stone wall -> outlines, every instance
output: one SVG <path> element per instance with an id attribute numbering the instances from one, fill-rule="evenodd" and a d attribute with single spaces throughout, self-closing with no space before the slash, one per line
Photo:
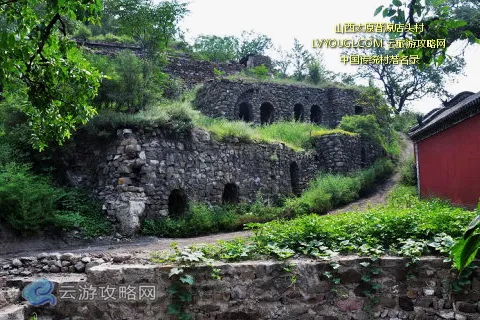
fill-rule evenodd
<path id="1" fill-rule="evenodd" d="M 354 136 L 336 134 L 319 137 L 315 145 L 315 152 L 296 152 L 279 143 L 244 143 L 235 138 L 222 142 L 217 141 L 206 131 L 195 129 L 181 137 L 173 136 L 163 129 L 150 127 L 142 129 L 119 129 L 114 140 L 102 142 L 80 135 L 67 147 L 62 159 L 64 175 L 70 184 L 87 189 L 102 201 L 110 219 L 119 223 L 122 234 L 131 235 L 138 231 L 141 221 L 146 218 L 179 217 L 187 212 L 189 203 L 199 202 L 212 204 L 246 202 L 252 202 L 261 194 L 263 198 L 274 203 L 282 197 L 301 194 L 318 171 L 347 172 L 368 166 L 382 154 L 380 146 Z"/>
<path id="2" fill-rule="evenodd" d="M 241 120 L 257 123 L 268 123 L 281 120 L 290 120 L 295 119 L 314 122 L 327 127 L 335 127 L 344 115 L 365 114 L 371 112 L 373 108 L 358 105 L 359 91 L 351 89 L 329 88 L 322 89 L 292 85 L 286 85 L 271 83 L 255 83 L 244 81 L 234 81 L 223 79 L 205 83 L 198 93 L 194 104 L 201 112 L 211 117 L 222 117 L 232 120 Z"/>
<path id="3" fill-rule="evenodd" d="M 171 56 L 167 58 L 168 64 L 163 70 L 168 74 L 182 80 L 185 84 L 187 88 L 191 88 L 198 84 L 214 78 L 215 75 L 214 68 L 224 73 L 225 76 L 231 75 L 240 72 L 244 67 L 243 65 L 235 62 L 225 63 L 218 63 L 206 61 L 193 60 L 185 56 Z"/>
<path id="4" fill-rule="evenodd" d="M 328 172 L 343 173 L 354 171 L 370 166 L 379 158 L 386 156 L 386 152 L 375 143 L 368 139 L 363 139 L 358 136 L 351 136 L 343 134 L 330 134 L 317 137 L 315 143 L 318 160 Z"/>
<path id="5" fill-rule="evenodd" d="M 310 260 L 289 261 L 293 266 L 290 272 L 285 271 L 285 264 L 273 261 L 249 262 L 219 265 L 221 280 L 213 280 L 210 275 L 211 271 L 207 266 L 194 269 L 193 301 L 186 304 L 187 310 L 197 319 L 238 320 L 288 320 L 363 320 L 376 319 L 397 320 L 401 319 L 420 320 L 480 320 L 480 273 L 477 268 L 470 278 L 470 282 L 458 292 L 452 291 L 452 285 L 458 278 L 450 269 L 450 265 L 441 258 L 425 257 L 411 267 L 406 267 L 408 259 L 393 257 L 383 257 L 367 268 L 359 263 L 370 262 L 368 258 L 340 257 L 337 261 L 340 266 L 335 272 L 329 262 Z M 166 314 L 170 297 L 166 292 L 172 282 L 168 275 L 172 266 L 139 265 L 114 265 L 105 264 L 91 268 L 84 277 L 59 278 L 46 277 L 56 282 L 54 294 L 58 294 L 59 285 L 71 285 L 77 290 L 79 286 L 96 288 L 107 285 L 118 286 L 154 285 L 156 289 L 155 298 L 150 301 L 104 300 L 98 295 L 96 301 L 86 301 L 59 299 L 55 308 L 42 307 L 31 310 L 42 316 L 53 315 L 61 319 L 72 317 L 79 320 L 88 319 L 115 319 L 120 316 L 124 319 L 173 319 Z M 21 278 L 8 280 L 7 285 L 22 288 L 28 280 Z M 340 280 L 337 285 L 324 275 L 327 271 Z M 361 279 L 367 275 L 371 279 L 366 282 Z"/>

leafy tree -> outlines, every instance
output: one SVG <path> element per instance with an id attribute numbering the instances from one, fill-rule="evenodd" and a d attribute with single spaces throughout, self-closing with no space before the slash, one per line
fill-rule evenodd
<path id="1" fill-rule="evenodd" d="M 446 39 L 446 47 L 434 49 L 428 48 L 415 48 L 402 50 L 404 55 L 419 55 L 421 58 L 421 65 L 427 65 L 433 62 L 440 65 L 447 57 L 446 52 L 449 46 L 456 40 L 468 40 L 471 44 L 476 43 L 480 43 L 480 5 L 478 0 L 461 1 L 461 0 L 393 0 L 389 6 L 381 6 L 376 9 L 375 15 L 382 13 L 384 17 L 388 17 L 392 23 L 403 24 L 408 23 L 412 24 L 421 23 L 425 26 L 423 32 L 413 33 L 404 32 L 402 33 L 391 34 L 391 38 L 401 38 L 419 40 Z"/>
<path id="2" fill-rule="evenodd" d="M 18 0 L 0 1 L 0 46 L 2 50 L 0 57 L 0 98 L 13 94 L 19 97 L 18 105 L 29 117 L 33 131 L 32 144 L 39 149 L 44 149 L 49 141 L 55 140 L 60 143 L 70 136 L 72 130 L 78 125 L 84 123 L 95 114 L 95 110 L 89 103 L 96 93 L 99 83 L 100 75 L 93 70 L 72 41 L 66 35 L 66 20 L 82 20 L 97 23 L 102 6 L 99 1 L 86 0 L 68 1 L 54 1 L 40 0 L 36 1 Z"/>
<path id="3" fill-rule="evenodd" d="M 249 54 L 258 54 L 260 55 L 265 53 L 265 50 L 272 48 L 272 42 L 270 38 L 265 35 L 257 33 L 253 31 L 243 31 L 240 38 L 239 43 L 237 54 L 237 58 L 241 58 Z"/>
<path id="4" fill-rule="evenodd" d="M 292 52 L 292 57 L 294 70 L 293 74 L 294 78 L 298 81 L 302 81 L 305 79 L 307 70 L 308 70 L 307 66 L 312 62 L 313 58 L 312 56 L 296 38 L 294 40 L 294 44 Z"/>
<path id="5" fill-rule="evenodd" d="M 287 71 L 288 73 L 288 69 L 292 63 L 292 55 L 289 51 L 284 50 L 280 47 L 276 48 L 275 47 L 276 54 L 277 52 L 278 59 L 274 60 L 273 63 L 274 67 L 280 78 L 287 78 L 288 76 Z"/>
<path id="6" fill-rule="evenodd" d="M 316 55 L 312 56 L 311 61 L 307 64 L 308 74 L 308 81 L 309 81 L 314 84 L 317 84 L 321 82 L 325 82 L 326 81 L 328 76 L 327 73 L 326 69 L 323 63 L 323 55 L 320 51 L 316 51 Z"/>
<path id="7" fill-rule="evenodd" d="M 452 76 L 460 74 L 465 64 L 464 59 L 459 56 L 454 59 L 448 58 L 441 66 L 431 65 L 426 65 L 422 67 L 417 65 L 372 64 L 364 64 L 359 66 L 357 70 L 357 76 L 367 79 L 373 79 L 380 83 L 389 104 L 394 109 L 396 113 L 400 113 L 409 102 L 417 100 L 427 95 L 442 97 L 450 95 L 445 88 Z M 363 54 L 370 52 L 375 55 L 394 55 L 398 54 L 398 50 L 389 50 L 382 48 L 375 48 L 371 50 L 363 52 Z"/>
<path id="8" fill-rule="evenodd" d="M 175 0 L 169 1 L 163 1 L 156 4 L 149 0 L 105 0 L 105 7 L 104 16 L 102 20 L 104 24 L 101 29 L 96 31 L 103 34 L 112 33 L 118 35 L 127 35 L 132 37 L 139 42 L 145 47 L 154 51 L 166 48 L 179 32 L 178 23 L 188 12 L 186 5 Z"/>
<path id="9" fill-rule="evenodd" d="M 233 60 L 237 57 L 237 53 L 239 49 L 239 41 L 236 37 L 232 36 L 227 36 L 221 37 L 213 35 L 201 35 L 195 39 L 194 48 L 196 53 L 200 55 L 200 57 L 211 61 L 224 62 L 231 60 Z"/>

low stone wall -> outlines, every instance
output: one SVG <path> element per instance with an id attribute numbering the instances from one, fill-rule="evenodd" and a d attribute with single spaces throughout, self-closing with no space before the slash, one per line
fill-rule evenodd
<path id="1" fill-rule="evenodd" d="M 366 268 L 359 263 L 371 262 L 368 258 L 340 257 L 337 261 L 340 266 L 335 272 L 328 262 L 307 260 L 290 261 L 292 271 L 285 271 L 285 265 L 280 262 L 270 261 L 250 262 L 219 265 L 221 280 L 212 280 L 209 267 L 198 267 L 192 271 L 195 280 L 192 289 L 193 301 L 185 304 L 187 311 L 193 314 L 193 319 L 252 320 L 272 319 L 351 320 L 383 319 L 440 320 L 444 319 L 461 320 L 480 320 L 480 287 L 479 270 L 475 271 L 470 279 L 471 283 L 465 286 L 458 292 L 452 292 L 452 285 L 456 280 L 456 275 L 442 258 L 423 258 L 411 267 L 406 267 L 407 259 L 385 256 Z M 114 319 L 120 316 L 124 319 L 173 319 L 166 313 L 171 296 L 166 292 L 172 283 L 168 275 L 171 267 L 150 265 L 102 265 L 91 268 L 82 279 L 50 277 L 56 282 L 54 294 L 59 297 L 59 286 L 74 286 L 75 300 L 58 299 L 56 306 L 31 309 L 41 316 L 53 315 L 61 319 L 72 317 L 79 320 L 88 319 Z M 99 287 L 130 286 L 139 290 L 139 286 L 155 286 L 155 297 L 151 299 L 106 299 L 101 297 Z M 80 300 L 81 287 L 99 291 L 92 301 Z M 21 288 L 29 281 L 21 278 L 7 281 L 7 285 Z M 325 272 L 329 272 L 341 282 L 336 284 L 325 276 Z M 115 292 L 116 297 L 120 298 L 120 292 Z"/>
<path id="2" fill-rule="evenodd" d="M 254 83 L 243 81 L 234 81 L 223 79 L 205 83 L 198 93 L 194 104 L 201 112 L 211 117 L 222 117 L 232 120 L 243 120 L 256 123 L 268 123 L 283 120 L 289 120 L 296 119 L 302 121 L 311 121 L 327 127 L 335 127 L 344 115 L 365 114 L 370 113 L 373 108 L 358 105 L 359 91 L 351 89 L 328 88 L 322 89 L 308 87 L 270 83 Z"/>

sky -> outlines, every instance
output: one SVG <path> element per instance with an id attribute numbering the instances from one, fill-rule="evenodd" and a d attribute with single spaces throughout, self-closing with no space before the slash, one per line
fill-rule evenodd
<path id="1" fill-rule="evenodd" d="M 350 22 L 360 23 L 381 21 L 387 22 L 381 18 L 372 16 L 375 10 L 379 5 L 389 4 L 390 0 L 339 0 L 335 1 L 303 0 L 288 1 L 282 0 L 244 0 L 240 1 L 228 0 L 191 0 L 187 1 L 190 12 L 180 24 L 181 29 L 185 32 L 186 40 L 192 44 L 194 38 L 201 34 L 222 36 L 229 35 L 239 36 L 243 30 L 252 30 L 270 37 L 275 46 L 288 50 L 293 46 L 294 37 L 313 52 L 318 49 L 312 49 L 312 39 L 342 38 L 340 34 L 335 34 L 335 24 Z M 465 75 L 457 77 L 456 82 L 446 85 L 447 90 L 453 94 L 468 90 L 475 92 L 480 91 L 480 45 L 468 46 L 465 55 L 466 62 Z M 344 65 L 340 61 L 341 49 L 322 49 L 324 60 L 327 69 L 337 72 L 355 72 L 355 66 Z M 413 103 L 409 109 L 425 113 L 441 104 L 439 98 L 424 98 Z M 454 44 L 456 49 L 450 51 L 451 54 L 458 54 L 461 44 Z"/>

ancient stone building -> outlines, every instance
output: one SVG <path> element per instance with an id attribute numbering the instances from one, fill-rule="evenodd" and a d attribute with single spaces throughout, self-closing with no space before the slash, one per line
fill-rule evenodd
<path id="1" fill-rule="evenodd" d="M 333 87 L 324 89 L 301 86 L 262 82 L 235 81 L 223 79 L 207 81 L 199 91 L 194 102 L 195 107 L 205 114 L 211 117 L 222 117 L 231 120 L 241 120 L 261 124 L 267 124 L 281 120 L 310 121 L 314 123 L 328 127 L 335 127 L 344 115 L 366 114 L 372 112 L 373 107 L 366 107 L 358 103 L 360 94 L 359 90 L 337 88 Z"/>

